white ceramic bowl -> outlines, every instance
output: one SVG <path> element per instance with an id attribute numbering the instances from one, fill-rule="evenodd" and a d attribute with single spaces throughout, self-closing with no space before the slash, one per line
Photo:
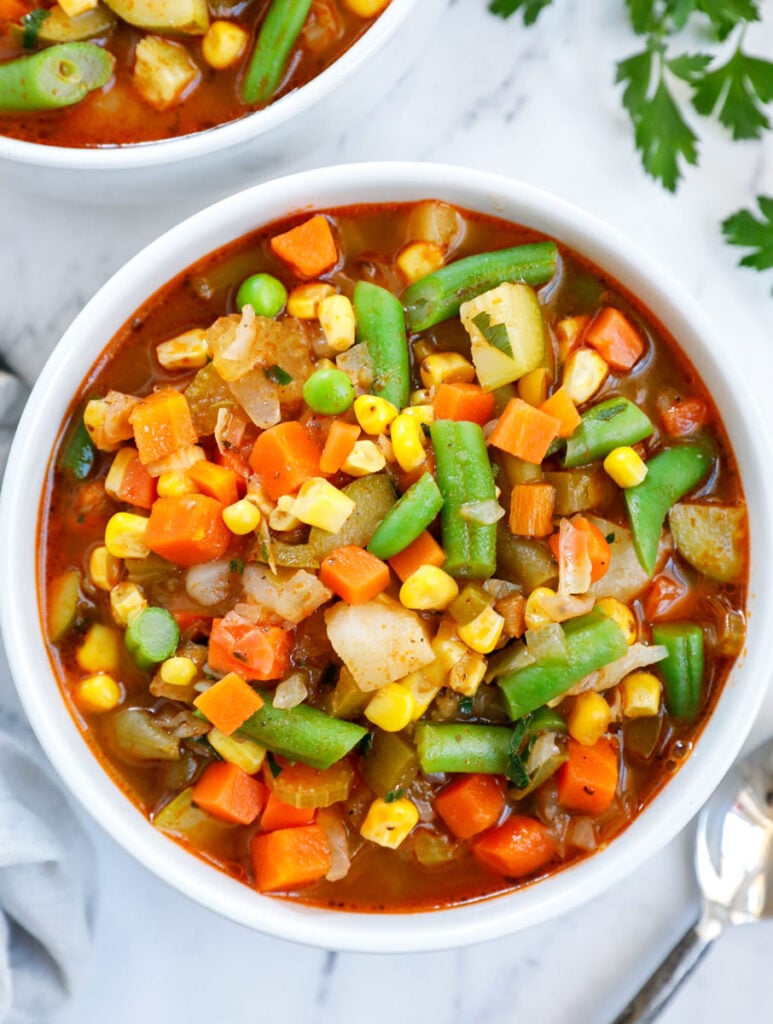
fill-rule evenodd
<path id="1" fill-rule="evenodd" d="M 231 197 L 179 225 L 135 257 L 98 292 L 63 337 L 41 375 L 24 414 L 9 461 L 2 499 L 0 530 L 2 620 L 6 647 L 21 699 L 44 749 L 68 786 L 98 822 L 149 869 L 192 898 L 238 922 L 283 938 L 341 950 L 393 952 L 439 949 L 490 939 L 542 921 L 602 892 L 672 838 L 701 806 L 733 761 L 758 712 L 769 673 L 768 641 L 773 629 L 771 574 L 771 458 L 764 429 L 740 374 L 694 302 L 625 239 L 582 211 L 528 186 L 477 171 L 422 164 L 370 164 L 329 168 L 274 181 Z M 61 698 L 47 658 L 38 611 L 34 569 L 38 534 L 35 514 L 45 482 L 47 460 L 72 397 L 104 346 L 143 301 L 194 261 L 246 233 L 293 212 L 361 203 L 415 200 L 434 197 L 535 228 L 562 241 L 608 271 L 634 293 L 671 332 L 700 371 L 719 408 L 740 465 L 749 509 L 752 551 L 748 642 L 691 757 L 648 807 L 607 849 L 517 892 L 461 907 L 419 914 L 354 914 L 323 910 L 260 895 L 196 858 L 154 829 L 104 772 L 84 741 Z"/>
<path id="2" fill-rule="evenodd" d="M 211 130 L 177 138 L 128 146 L 83 149 L 33 144 L 0 135 L 0 185 L 79 201 L 125 203 L 156 201 L 172 196 L 199 195 L 208 199 L 255 183 L 288 168 L 292 161 L 309 152 L 324 139 L 340 135 L 373 107 L 417 56 L 443 0 L 392 0 L 388 8 L 351 48 L 313 80 L 259 111 Z"/>

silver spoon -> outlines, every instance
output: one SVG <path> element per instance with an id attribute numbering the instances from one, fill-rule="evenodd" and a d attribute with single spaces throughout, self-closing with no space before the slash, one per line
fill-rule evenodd
<path id="1" fill-rule="evenodd" d="M 646 1024 L 653 1021 L 727 926 L 754 922 L 773 915 L 773 742 L 771 738 L 733 767 L 699 814 L 695 856 L 696 871 L 702 894 L 702 909 L 696 920 L 612 1024 Z"/>

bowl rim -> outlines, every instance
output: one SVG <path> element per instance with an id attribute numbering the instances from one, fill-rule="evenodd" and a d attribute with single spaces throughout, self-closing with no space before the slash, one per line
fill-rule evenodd
<path id="1" fill-rule="evenodd" d="M 311 108 L 331 94 L 387 43 L 422 0 L 391 0 L 390 4 L 364 34 L 336 60 L 308 82 L 286 94 L 262 109 L 209 129 L 184 136 L 118 146 L 110 145 L 88 148 L 47 145 L 19 140 L 0 134 L 0 160 L 64 171 L 122 171 L 164 166 L 192 158 L 198 158 L 260 138 Z"/>
<path id="2" fill-rule="evenodd" d="M 496 938 L 546 920 L 600 894 L 668 842 L 704 803 L 737 755 L 763 700 L 768 672 L 765 641 L 773 626 L 770 562 L 773 557 L 773 527 L 764 512 L 773 505 L 769 433 L 742 376 L 695 301 L 652 260 L 619 233 L 584 211 L 532 186 L 484 171 L 423 163 L 376 163 L 341 165 L 280 178 L 236 194 L 196 214 L 157 239 L 120 269 L 82 310 L 50 356 L 27 403 L 10 455 L 0 505 L 0 613 L 9 661 L 22 703 L 42 746 L 69 789 L 108 833 L 151 871 L 199 903 L 243 925 L 287 940 L 352 952 L 416 952 L 450 948 Z M 750 615 L 747 643 L 690 757 L 630 826 L 596 854 L 517 891 L 470 904 L 422 913 L 357 913 L 327 910 L 257 894 L 157 832 L 124 794 L 91 753 L 61 697 L 45 651 L 37 609 L 37 574 L 28 572 L 36 547 L 37 519 L 29 514 L 31 504 L 38 508 L 48 465 L 39 465 L 39 451 L 50 452 L 72 394 L 115 332 L 133 310 L 179 270 L 250 230 L 298 211 L 370 203 L 418 200 L 434 197 L 529 225 L 568 244 L 627 286 L 679 340 L 690 358 L 699 351 L 701 375 L 717 403 L 740 464 L 750 517 L 752 558 L 748 606 Z"/>

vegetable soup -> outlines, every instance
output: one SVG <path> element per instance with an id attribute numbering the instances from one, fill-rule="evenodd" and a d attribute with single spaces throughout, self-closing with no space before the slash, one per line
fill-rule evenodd
<path id="1" fill-rule="evenodd" d="M 312 80 L 346 51 L 387 7 L 389 0 L 176 0 L 166 3 L 155 0 L 0 0 L 0 134 L 34 143 L 71 147 L 121 145 L 173 138 L 209 129 L 245 116 Z"/>
<path id="2" fill-rule="evenodd" d="M 345 208 L 298 216 L 247 236 L 194 265 L 151 298 L 112 340 L 77 394 L 53 459 L 41 510 L 40 587 L 50 653 L 66 700 L 95 756 L 158 830 L 256 890 L 324 906 L 365 911 L 427 910 L 503 893 L 594 853 L 629 824 L 687 757 L 744 642 L 748 556 L 746 511 L 738 469 L 711 397 L 675 341 L 615 280 L 563 245 L 519 226 L 431 201 Z"/>

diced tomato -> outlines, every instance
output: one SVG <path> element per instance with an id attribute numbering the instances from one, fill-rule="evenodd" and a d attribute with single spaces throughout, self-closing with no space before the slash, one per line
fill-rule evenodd
<path id="1" fill-rule="evenodd" d="M 235 672 L 248 680 L 277 680 L 286 674 L 290 666 L 290 654 L 293 642 L 292 632 L 279 626 L 269 625 L 256 625 L 228 616 L 213 620 L 210 636 L 208 660 L 211 668 L 218 672 Z"/>

